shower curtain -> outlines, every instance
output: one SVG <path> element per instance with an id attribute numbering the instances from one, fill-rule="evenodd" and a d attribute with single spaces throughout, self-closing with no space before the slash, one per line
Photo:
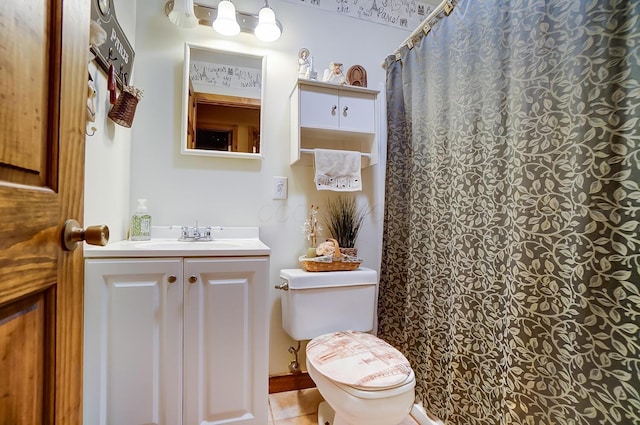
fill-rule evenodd
<path id="1" fill-rule="evenodd" d="M 416 399 L 448 425 L 496 424 L 559 425 L 640 424 L 640 0 L 459 0 L 450 16 L 441 16 L 413 48 L 403 47 L 385 61 L 387 76 L 388 141 L 384 235 L 378 311 L 378 334 L 404 352 L 417 374 Z"/>

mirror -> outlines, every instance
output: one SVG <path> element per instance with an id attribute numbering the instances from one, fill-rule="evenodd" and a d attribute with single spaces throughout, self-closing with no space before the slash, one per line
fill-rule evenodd
<path id="1" fill-rule="evenodd" d="M 185 42 L 182 125 L 182 154 L 224 157 L 261 159 L 261 109 L 265 61 L 265 57 L 218 50 Z"/>

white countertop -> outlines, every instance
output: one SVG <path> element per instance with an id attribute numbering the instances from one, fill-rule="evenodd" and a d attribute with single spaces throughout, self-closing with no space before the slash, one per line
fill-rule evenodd
<path id="1" fill-rule="evenodd" d="M 255 227 L 212 227 L 213 241 L 179 241 L 180 231 L 180 226 L 153 226 L 152 231 L 152 239 L 148 241 L 131 241 L 127 240 L 111 242 L 104 246 L 95 246 L 84 243 L 84 258 L 93 258 L 136 257 L 209 257 L 266 256 L 270 255 L 270 248 L 259 239 L 259 229 Z"/>

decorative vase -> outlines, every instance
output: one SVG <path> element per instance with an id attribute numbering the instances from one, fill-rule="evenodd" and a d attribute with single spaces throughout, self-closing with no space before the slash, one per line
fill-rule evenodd
<path id="1" fill-rule="evenodd" d="M 317 256 L 316 252 L 316 248 L 314 247 L 309 247 L 308 249 L 307 247 L 306 256 L 308 258 L 314 258 Z"/>

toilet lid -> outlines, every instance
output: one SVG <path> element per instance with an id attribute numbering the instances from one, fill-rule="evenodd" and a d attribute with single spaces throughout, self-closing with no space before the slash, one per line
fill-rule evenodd
<path id="1" fill-rule="evenodd" d="M 407 359 L 395 348 L 373 335 L 355 331 L 341 331 L 320 336 L 313 339 L 308 343 L 306 350 L 307 359 L 317 371 L 329 379 L 339 383 L 361 389 L 376 390 L 388 389 L 402 385 L 412 376 L 412 369 Z"/>

